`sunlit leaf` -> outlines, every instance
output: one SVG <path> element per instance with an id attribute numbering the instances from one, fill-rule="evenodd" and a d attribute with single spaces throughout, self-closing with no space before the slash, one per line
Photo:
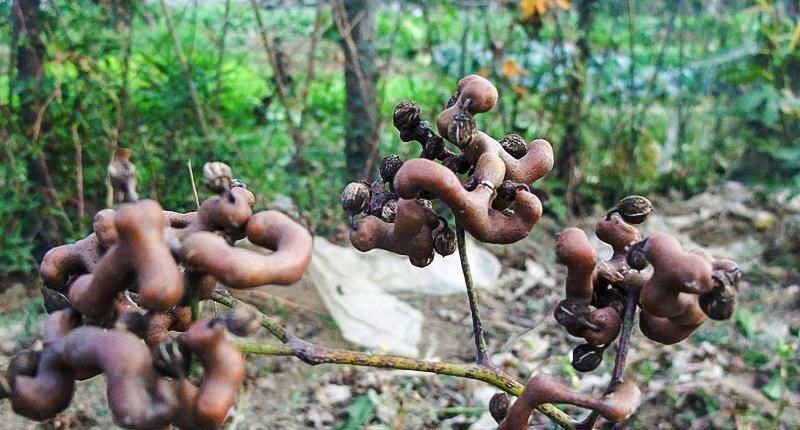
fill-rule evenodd
<path id="1" fill-rule="evenodd" d="M 504 61 L 501 67 L 501 71 L 503 75 L 507 78 L 512 78 L 525 75 L 527 72 L 512 59 L 507 57 Z"/>
<path id="2" fill-rule="evenodd" d="M 549 0 L 521 0 L 519 4 L 519 10 L 522 18 L 525 19 L 529 18 L 535 15 L 543 15 L 547 10 L 549 6 Z"/>
<path id="3" fill-rule="evenodd" d="M 744 334 L 746 338 L 752 338 L 756 331 L 756 324 L 755 315 L 750 311 L 746 309 L 739 309 L 735 315 L 735 319 L 739 327 Z"/>
<path id="4" fill-rule="evenodd" d="M 763 386 L 761 390 L 766 396 L 772 400 L 778 400 L 781 396 L 783 392 L 783 382 L 778 372 L 776 372 L 767 384 Z"/>

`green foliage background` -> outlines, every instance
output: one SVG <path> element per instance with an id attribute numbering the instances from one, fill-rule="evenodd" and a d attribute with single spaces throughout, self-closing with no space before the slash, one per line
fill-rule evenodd
<path id="1" fill-rule="evenodd" d="M 415 99 L 430 121 L 447 101 L 460 75 L 477 72 L 493 78 L 502 94 L 497 111 L 480 117 L 479 124 L 497 138 L 514 131 L 528 139 L 546 137 L 558 149 L 572 107 L 564 95 L 578 66 L 587 68 L 580 131 L 584 145 L 580 154 L 580 206 L 606 205 L 628 193 L 650 194 L 675 190 L 691 195 L 725 179 L 743 180 L 767 188 L 800 190 L 800 98 L 800 52 L 797 46 L 798 17 L 785 11 L 789 2 L 720 2 L 714 7 L 699 1 L 630 2 L 630 17 L 625 2 L 597 1 L 589 36 L 592 57 L 588 64 L 574 64 L 578 25 L 575 10 L 549 9 L 536 25 L 522 22 L 517 2 L 490 2 L 492 20 L 481 18 L 486 11 L 443 1 L 393 3 L 379 8 L 376 41 L 382 75 L 377 89 L 384 126 L 378 152 L 416 156 L 417 144 L 402 144 L 390 122 L 393 106 L 402 99 Z M 327 7 L 322 10 L 322 31 L 303 129 L 308 141 L 304 154 L 309 168 L 301 173 L 292 166 L 294 151 L 283 107 L 274 99 L 274 83 L 249 2 L 233 2 L 226 22 L 224 2 L 173 2 L 170 11 L 211 131 L 208 141 L 198 129 L 184 78 L 158 3 L 136 3 L 132 31 L 121 25 L 105 1 L 53 0 L 42 3 L 43 37 L 48 50 L 41 94 L 53 96 L 43 116 L 41 136 L 35 144 L 20 130 L 10 20 L 0 20 L 0 230 L 0 272 L 30 272 L 43 249 L 42 234 L 47 216 L 56 219 L 66 241 L 83 236 L 90 227 L 92 214 L 106 204 L 105 167 L 116 145 L 132 148 L 139 171 L 140 194 L 159 199 L 165 208 L 188 211 L 195 206 L 186 165 L 190 160 L 197 174 L 205 160 L 226 160 L 257 194 L 260 206 L 282 195 L 292 198 L 320 233 L 328 233 L 343 223 L 337 197 L 345 182 L 343 149 L 344 85 L 339 37 Z M 296 98 L 309 71 L 304 70 L 316 8 L 295 6 L 262 11 L 266 28 L 278 40 L 292 78 L 289 97 Z M 39 154 L 47 161 L 61 205 L 49 205 L 31 182 L 29 162 Z M 549 194 L 548 215 L 565 218 L 564 184 L 550 178 L 541 185 Z M 78 143 L 80 150 L 87 212 L 82 219 L 76 210 Z M 225 54 L 221 63 L 217 44 L 226 23 Z M 503 44 L 502 59 L 492 58 L 492 42 Z M 12 1 L 1 0 L 0 13 L 10 17 Z M 503 73 L 505 63 L 517 65 L 522 74 Z"/>

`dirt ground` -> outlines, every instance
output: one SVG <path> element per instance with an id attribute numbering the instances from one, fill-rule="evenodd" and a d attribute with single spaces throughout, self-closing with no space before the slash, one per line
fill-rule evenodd
<path id="1" fill-rule="evenodd" d="M 686 341 L 672 347 L 655 344 L 634 330 L 627 375 L 639 383 L 645 398 L 642 406 L 626 427 L 656 429 L 800 429 L 800 336 L 800 279 L 797 266 L 780 257 L 767 264 L 766 255 L 793 253 L 791 232 L 800 215 L 788 199 L 768 199 L 732 183 L 679 204 L 666 197 L 653 200 L 658 213 L 645 223 L 644 232 L 666 231 L 679 235 L 684 242 L 706 247 L 718 256 L 736 259 L 745 271 L 737 312 L 729 322 L 708 321 Z M 494 429 L 485 407 L 496 389 L 479 382 L 425 374 L 329 365 L 311 367 L 294 358 L 248 357 L 248 377 L 226 429 Z M 581 391 L 600 393 L 610 378 L 614 347 L 609 349 L 601 367 L 590 374 L 577 374 L 569 365 L 571 350 L 579 342 L 565 333 L 552 319 L 552 310 L 562 295 L 563 268 L 555 264 L 552 246 L 557 226 L 544 219 L 527 240 L 514 245 L 491 247 L 506 267 L 499 288 L 479 293 L 489 347 L 495 362 L 522 381 L 536 371 L 558 375 Z M 464 295 L 436 297 L 407 294 L 401 298 L 424 313 L 422 356 L 450 361 L 474 360 L 469 313 Z M 281 318 L 296 333 L 311 341 L 332 346 L 353 347 L 343 340 L 312 286 L 304 285 L 294 289 L 265 288 L 248 298 L 263 310 Z M 0 303 L 0 369 L 15 354 L 34 340 L 42 317 L 35 281 L 10 283 Z M 0 403 L 0 429 L 114 428 L 105 400 L 102 377 L 80 383 L 71 407 L 51 421 L 36 424 L 13 415 L 7 401 Z M 538 414 L 532 421 L 532 428 L 554 428 Z M 597 216 L 578 221 L 590 233 Z M 204 312 L 216 312 L 213 305 L 205 305 Z M 564 407 L 576 417 L 584 413 Z M 268 340 L 264 333 L 256 339 Z"/>

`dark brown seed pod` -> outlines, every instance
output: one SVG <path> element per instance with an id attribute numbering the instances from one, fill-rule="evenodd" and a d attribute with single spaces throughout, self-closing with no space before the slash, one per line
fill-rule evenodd
<path id="1" fill-rule="evenodd" d="M 432 160 L 444 158 L 449 152 L 445 147 L 444 139 L 434 133 L 433 129 L 427 121 L 422 121 L 418 127 L 419 134 L 417 138 L 419 140 L 423 147 L 420 157 Z"/>
<path id="2" fill-rule="evenodd" d="M 64 309 L 70 308 L 71 305 L 68 298 L 63 294 L 55 290 L 45 287 L 41 287 L 41 293 L 43 297 L 43 302 L 45 309 L 48 314 Z"/>
<path id="3" fill-rule="evenodd" d="M 222 162 L 216 161 L 205 163 L 203 167 L 204 185 L 212 192 L 219 194 L 221 194 L 227 191 L 231 188 L 233 177 L 233 173 L 230 166 Z"/>
<path id="4" fill-rule="evenodd" d="M 637 195 L 632 195 L 624 198 L 613 208 L 606 214 L 609 218 L 611 214 L 615 212 L 620 214 L 624 221 L 630 224 L 642 224 L 653 211 L 652 203 L 645 197 Z"/>
<path id="5" fill-rule="evenodd" d="M 605 348 L 591 345 L 589 344 L 580 344 L 573 349 L 572 356 L 572 367 L 579 372 L 589 372 L 595 370 L 602 362 Z"/>
<path id="6" fill-rule="evenodd" d="M 406 142 L 414 139 L 412 131 L 412 129 L 418 126 L 420 122 L 420 109 L 418 105 L 412 101 L 408 100 L 403 100 L 395 108 L 393 115 L 393 124 L 396 129 L 401 132 L 401 140 Z"/>
<path id="7" fill-rule="evenodd" d="M 370 200 L 370 189 L 364 182 L 350 182 L 341 193 L 341 199 L 342 207 L 349 215 L 356 215 L 365 211 Z"/>
<path id="8" fill-rule="evenodd" d="M 471 143 L 475 135 L 477 128 L 473 117 L 469 112 L 465 111 L 456 115 L 448 127 L 448 135 L 452 140 L 453 143 L 460 148 L 464 148 Z"/>
<path id="9" fill-rule="evenodd" d="M 434 257 L 433 253 L 429 256 L 424 258 L 419 258 L 411 256 L 409 256 L 409 260 L 411 264 L 417 267 L 421 268 L 426 267 L 431 264 L 434 258 Z"/>
<path id="10" fill-rule="evenodd" d="M 732 315 L 736 306 L 736 299 L 738 292 L 738 286 L 742 273 L 738 266 L 734 265 L 728 270 L 715 270 L 712 274 L 712 280 L 714 284 L 714 288 L 708 293 L 700 295 L 699 299 L 699 303 L 702 310 L 709 318 L 716 320 L 728 320 Z"/>
<path id="11" fill-rule="evenodd" d="M 153 364 L 158 372 L 166 376 L 173 378 L 182 378 L 188 374 L 191 360 L 191 353 L 186 345 L 174 338 L 170 337 L 158 344 L 153 351 L 154 356 L 153 360 Z"/>
<path id="12" fill-rule="evenodd" d="M 402 165 L 404 161 L 397 155 L 391 154 L 386 156 L 381 160 L 379 169 L 381 177 L 383 181 L 392 184 L 394 180 L 395 175 Z"/>
<path id="13" fill-rule="evenodd" d="M 558 323 L 564 327 L 568 333 L 574 336 L 582 337 L 588 327 L 599 329 L 598 327 L 594 327 L 588 320 L 591 310 L 587 302 L 565 299 L 558 304 L 554 312 L 554 316 Z"/>
<path id="14" fill-rule="evenodd" d="M 384 205 L 381 212 L 380 218 L 385 221 L 391 223 L 395 222 L 398 202 L 395 200 L 388 200 Z"/>
<path id="15" fill-rule="evenodd" d="M 468 159 L 462 154 L 460 155 L 453 155 L 446 158 L 442 161 L 442 165 L 443 165 L 452 171 L 457 174 L 464 174 L 468 172 L 472 167 Z"/>
<path id="16" fill-rule="evenodd" d="M 261 326 L 261 317 L 259 311 L 250 305 L 240 304 L 222 318 L 229 332 L 237 336 L 244 337 L 254 334 Z"/>
<path id="17" fill-rule="evenodd" d="M 446 256 L 453 254 L 456 250 L 457 244 L 457 239 L 454 231 L 443 221 L 441 221 L 440 227 L 433 232 L 434 249 L 439 255 Z"/>
<path id="18" fill-rule="evenodd" d="M 448 100 L 446 103 L 446 109 L 451 107 L 455 104 L 458 99 L 458 94 L 453 94 Z"/>
<path id="19" fill-rule="evenodd" d="M 499 142 L 502 148 L 510 155 L 516 159 L 520 159 L 527 154 L 527 144 L 524 139 L 520 136 L 516 134 L 509 134 L 501 139 Z"/>
<path id="20" fill-rule="evenodd" d="M 645 239 L 631 246 L 626 256 L 626 261 L 629 267 L 635 270 L 642 271 L 647 267 L 649 263 L 647 259 L 646 254 L 644 250 L 645 245 L 646 247 L 647 239 Z"/>
<path id="21" fill-rule="evenodd" d="M 727 320 L 732 316 L 735 309 L 736 301 L 736 293 L 729 288 L 719 288 L 712 291 L 699 297 L 699 304 L 703 312 L 710 318 L 716 320 Z"/>
<path id="22" fill-rule="evenodd" d="M 422 198 L 417 198 L 417 202 L 424 207 L 432 212 L 433 212 L 433 206 L 431 200 L 426 199 Z"/>
<path id="23" fill-rule="evenodd" d="M 505 180 L 496 188 L 497 195 L 492 205 L 493 208 L 500 210 L 507 209 L 515 200 L 518 192 L 521 191 L 530 192 L 530 188 L 525 184 L 516 182 L 509 180 Z"/>
<path id="24" fill-rule="evenodd" d="M 383 207 L 388 201 L 397 199 L 397 196 L 391 191 L 387 191 L 384 183 L 382 179 L 375 179 L 370 185 L 370 193 L 371 193 L 366 212 L 366 214 L 380 217 L 383 211 Z"/>
<path id="25" fill-rule="evenodd" d="M 493 395 L 490 400 L 489 405 L 489 411 L 494 420 L 499 423 L 506 417 L 510 403 L 507 395 L 503 392 L 498 392 Z"/>

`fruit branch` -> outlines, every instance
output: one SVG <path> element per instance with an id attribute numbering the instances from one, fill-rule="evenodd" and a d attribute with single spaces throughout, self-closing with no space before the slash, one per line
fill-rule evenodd
<path id="1" fill-rule="evenodd" d="M 247 342 L 237 342 L 236 344 L 243 353 L 276 356 L 294 356 L 311 365 L 326 364 L 340 364 L 400 370 L 408 370 L 466 378 L 485 382 L 498 388 L 511 395 L 518 396 L 522 393 L 524 386 L 502 370 L 478 364 L 468 364 L 421 360 L 400 356 L 353 351 L 316 345 L 291 334 L 285 327 L 269 316 L 262 314 L 261 325 L 285 345 L 278 345 Z M 560 409 L 549 404 L 538 405 L 537 410 L 564 429 L 574 429 L 575 421 Z M 237 300 L 218 288 L 212 295 L 211 299 L 227 307 L 235 308 L 238 304 Z"/>
<path id="2" fill-rule="evenodd" d="M 465 233 L 463 227 L 456 221 L 456 232 L 458 251 L 460 259 L 462 272 L 464 277 L 472 320 L 473 330 L 473 335 L 476 348 L 476 361 L 479 366 L 493 368 L 494 366 L 488 353 L 478 306 L 478 299 L 469 264 L 466 246 Z"/>

